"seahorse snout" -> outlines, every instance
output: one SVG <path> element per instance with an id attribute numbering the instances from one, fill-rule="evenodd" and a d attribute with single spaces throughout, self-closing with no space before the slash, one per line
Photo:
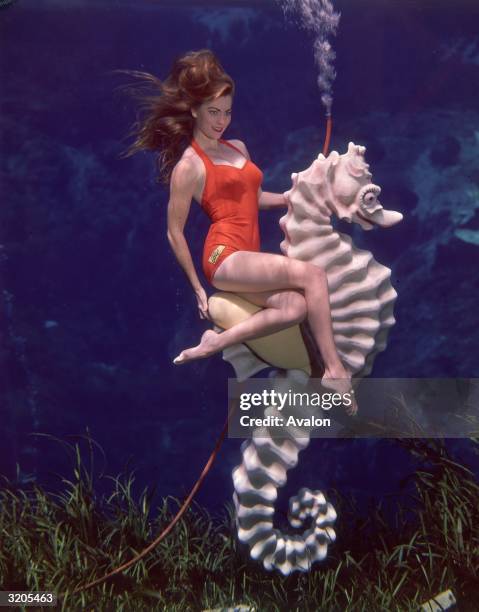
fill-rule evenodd
<path id="1" fill-rule="evenodd" d="M 392 226 L 396 224 L 402 220 L 403 216 L 400 212 L 389 210 L 387 210 L 382 207 L 380 207 L 371 214 L 366 217 L 364 217 L 366 221 L 383 228 L 387 228 Z"/>

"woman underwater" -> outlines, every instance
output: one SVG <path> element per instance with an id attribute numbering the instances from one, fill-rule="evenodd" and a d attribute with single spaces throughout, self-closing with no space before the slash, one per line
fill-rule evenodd
<path id="1" fill-rule="evenodd" d="M 285 195 L 261 191 L 263 173 L 251 160 L 245 145 L 241 140 L 226 141 L 222 136 L 230 123 L 235 84 L 212 52 L 206 49 L 187 53 L 176 60 L 167 79 L 161 83 L 154 77 L 149 76 L 162 91 L 151 106 L 152 111 L 132 148 L 155 148 L 160 151 L 160 171 L 164 182 L 170 184 L 170 196 L 168 204 L 168 240 L 196 295 L 200 317 L 209 319 L 207 295 L 197 275 L 184 234 L 184 229 L 193 199 L 201 206 L 212 221 L 203 250 L 202 267 L 207 280 L 215 289 L 233 292 L 263 308 L 245 320 L 220 333 L 210 329 L 204 332 L 198 345 L 184 350 L 174 360 L 174 364 L 183 364 L 191 360 L 208 357 L 232 345 L 269 334 L 302 321 L 306 316 L 325 365 L 322 385 L 344 392 L 351 390 L 350 374 L 344 367 L 337 352 L 333 336 L 326 272 L 321 267 L 278 254 L 260 252 L 258 209 L 275 209 L 289 206 Z M 358 409 L 354 402 L 347 412 L 354 414 Z"/>

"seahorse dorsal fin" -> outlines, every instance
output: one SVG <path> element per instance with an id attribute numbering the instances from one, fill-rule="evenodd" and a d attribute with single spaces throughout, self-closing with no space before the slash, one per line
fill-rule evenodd
<path id="1" fill-rule="evenodd" d="M 328 156 L 327 160 L 333 165 L 337 165 L 338 161 L 339 163 L 340 156 L 338 152 L 336 151 L 332 151 Z"/>
<path id="2" fill-rule="evenodd" d="M 348 154 L 359 155 L 359 156 L 364 157 L 364 156 L 366 152 L 366 147 L 361 145 L 355 145 L 352 141 L 348 143 Z"/>

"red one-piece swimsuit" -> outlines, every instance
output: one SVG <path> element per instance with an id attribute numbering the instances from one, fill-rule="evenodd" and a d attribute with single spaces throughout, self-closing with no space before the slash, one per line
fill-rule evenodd
<path id="1" fill-rule="evenodd" d="M 255 164 L 246 158 L 244 165 L 240 168 L 224 164 L 214 164 L 193 138 L 190 144 L 204 162 L 206 173 L 205 184 L 201 203 L 202 207 L 212 222 L 207 235 L 203 250 L 202 265 L 205 276 L 210 283 L 220 263 L 231 254 L 240 250 L 256 252 L 260 250 L 260 240 L 258 218 L 258 190 L 262 182 L 263 174 Z M 239 148 L 220 138 L 220 142 L 234 149 L 243 155 Z"/>

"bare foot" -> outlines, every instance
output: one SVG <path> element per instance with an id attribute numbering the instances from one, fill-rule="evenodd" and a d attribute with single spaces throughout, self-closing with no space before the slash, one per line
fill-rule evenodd
<path id="1" fill-rule="evenodd" d="M 221 348 L 218 339 L 219 334 L 213 330 L 206 330 L 201 337 L 200 343 L 196 346 L 182 351 L 172 362 L 176 364 L 182 364 L 188 361 L 208 357 L 222 349 Z"/>
<path id="2" fill-rule="evenodd" d="M 334 369 L 330 369 L 326 368 L 323 376 L 321 380 L 321 383 L 323 387 L 333 390 L 343 395 L 350 394 L 351 404 L 345 408 L 348 415 L 351 416 L 355 415 L 358 411 L 358 406 L 355 397 L 355 393 L 351 383 L 351 376 L 342 366 Z"/>

